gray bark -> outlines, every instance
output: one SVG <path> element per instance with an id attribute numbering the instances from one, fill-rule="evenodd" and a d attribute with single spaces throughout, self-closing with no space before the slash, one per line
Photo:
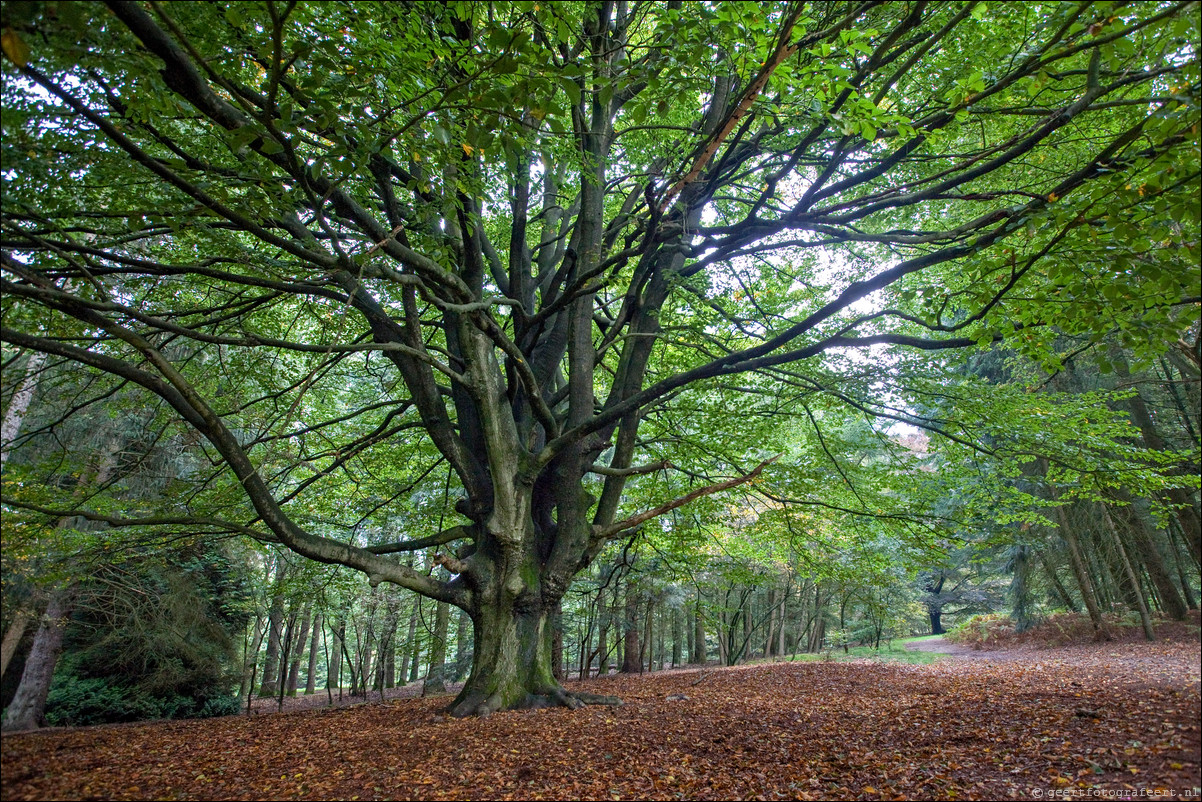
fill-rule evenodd
<path id="1" fill-rule="evenodd" d="M 38 728 L 45 725 L 45 707 L 58 658 L 62 648 L 64 632 L 73 608 L 73 591 L 69 589 L 54 592 L 50 597 L 37 632 L 15 696 L 5 712 L 2 729 L 6 732 Z"/>
<path id="2" fill-rule="evenodd" d="M 6 463 L 11 449 L 11 445 L 19 433 L 21 424 L 30 405 L 37 385 L 39 373 L 46 359 L 46 354 L 39 352 L 33 352 L 26 363 L 23 377 L 12 397 L 0 423 L 0 467 Z"/>
<path id="3" fill-rule="evenodd" d="M 12 620 L 5 631 L 0 649 L 0 678 L 5 673 L 30 623 L 34 621 L 36 617 L 28 607 L 21 606 L 14 612 Z"/>
<path id="4" fill-rule="evenodd" d="M 444 602 L 439 602 L 436 609 L 435 623 L 427 672 L 423 685 L 422 696 L 446 693 L 446 649 L 449 624 L 449 606 Z"/>
<path id="5" fill-rule="evenodd" d="M 313 617 L 312 630 L 312 638 L 310 643 L 306 679 L 305 694 L 310 695 L 316 692 L 316 675 L 319 641 L 322 630 L 322 616 L 320 612 Z"/>

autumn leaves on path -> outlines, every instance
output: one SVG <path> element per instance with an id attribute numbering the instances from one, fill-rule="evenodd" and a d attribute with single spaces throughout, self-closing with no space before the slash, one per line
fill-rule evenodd
<path id="1" fill-rule="evenodd" d="M 1193 643 L 1121 644 L 1040 652 L 1023 661 L 958 660 L 929 665 L 858 663 L 789 663 L 593 680 L 581 686 L 592 692 L 621 694 L 624 707 L 499 713 L 484 720 L 449 720 L 438 712 L 448 699 L 400 700 L 342 709 L 8 736 L 3 741 L 3 799 L 73 798 L 136 799 L 487 799 L 495 798 L 708 799 L 1049 798 L 1073 789 L 1106 788 L 1149 797 L 1156 788 L 1182 793 L 1199 786 L 1199 644 Z"/>

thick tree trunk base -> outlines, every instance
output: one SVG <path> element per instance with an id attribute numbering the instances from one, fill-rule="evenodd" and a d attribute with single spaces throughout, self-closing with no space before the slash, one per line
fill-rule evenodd
<path id="1" fill-rule="evenodd" d="M 471 674 L 465 686 L 446 710 L 453 717 L 486 716 L 502 710 L 559 707 L 575 709 L 592 704 L 620 705 L 621 701 L 615 697 L 566 690 L 554 676 L 550 617 L 544 609 L 499 609 L 499 606 L 474 613 L 473 664 Z"/>
<path id="2" fill-rule="evenodd" d="M 573 692 L 560 687 L 554 687 L 527 694 L 522 698 L 513 703 L 507 704 L 499 694 L 485 697 L 481 694 L 461 694 L 446 710 L 450 716 L 460 718 L 474 716 L 485 717 L 501 710 L 522 710 L 561 707 L 576 709 L 589 705 L 601 705 L 620 706 L 624 703 L 619 697 L 580 692 Z"/>

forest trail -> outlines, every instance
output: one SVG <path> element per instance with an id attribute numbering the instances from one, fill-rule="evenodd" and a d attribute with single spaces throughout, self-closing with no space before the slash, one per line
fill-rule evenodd
<path id="1" fill-rule="evenodd" d="M 940 654 L 952 657 L 995 659 L 993 660 L 1023 659 L 1025 650 L 1007 649 L 981 650 L 949 641 L 942 637 L 907 642 L 905 646 L 906 650 Z"/>
<path id="2" fill-rule="evenodd" d="M 586 798 L 798 799 L 899 798 L 1021 799 L 1104 790 L 1148 796 L 1173 789 L 1179 797 L 1201 785 L 1198 638 L 1189 639 L 1076 645 L 1051 649 L 1023 649 L 1023 660 L 945 660 L 925 666 L 881 661 L 789 662 L 591 679 L 568 687 L 622 696 L 624 707 L 501 712 L 486 719 L 448 719 L 442 712 L 448 697 L 405 699 L 273 715 L 107 726 L 4 736 L 0 795 L 4 800 L 86 799 L 495 799 Z"/>

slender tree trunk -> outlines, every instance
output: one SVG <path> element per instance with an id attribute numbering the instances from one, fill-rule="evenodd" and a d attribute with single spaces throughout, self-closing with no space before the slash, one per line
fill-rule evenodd
<path id="1" fill-rule="evenodd" d="M 786 654 L 786 631 L 787 603 L 790 595 L 791 583 L 787 583 L 779 601 L 779 614 L 777 630 L 777 635 L 776 654 L 782 656 Z"/>
<path id="2" fill-rule="evenodd" d="M 273 597 L 269 614 L 269 624 L 267 650 L 259 693 L 260 697 L 274 697 L 277 686 L 279 669 L 279 657 L 281 646 L 282 629 L 284 622 L 284 602 L 282 594 L 278 592 Z M 282 575 L 282 567 L 277 573 L 277 582 Z"/>
<path id="3" fill-rule="evenodd" d="M 244 652 L 242 677 L 239 690 L 239 698 L 247 698 L 247 714 L 250 714 L 252 700 L 255 689 L 254 683 L 258 676 L 258 667 L 259 655 L 266 632 L 267 626 L 263 617 L 259 614 L 256 618 L 254 626 L 254 634 L 251 645 L 247 645 Z"/>
<path id="4" fill-rule="evenodd" d="M 1174 507 L 1179 524 L 1194 552 L 1196 560 L 1202 560 L 1202 524 L 1196 509 L 1192 492 L 1182 488 L 1172 488 L 1166 494 Z M 1140 430 L 1144 443 L 1148 448 L 1159 451 L 1166 451 L 1166 443 L 1157 431 L 1151 414 L 1144 400 L 1137 392 L 1127 400 L 1132 420 Z M 1154 569 L 1145 558 L 1144 562 L 1149 568 L 1149 573 L 1167 606 L 1166 610 L 1171 617 L 1181 619 L 1185 616 L 1184 603 L 1175 593 L 1175 598 L 1165 598 L 1165 590 Z M 1119 378 L 1130 380 L 1129 367 L 1123 350 L 1116 345 L 1110 349 L 1112 360 Z M 1145 544 L 1136 543 L 1142 558 L 1146 551 Z"/>
<path id="5" fill-rule="evenodd" d="M 316 690 L 316 674 L 319 640 L 322 630 L 323 619 L 320 612 L 313 617 L 312 630 L 312 639 L 310 645 L 305 690 L 305 695 L 313 695 Z"/>
<path id="6" fill-rule="evenodd" d="M 350 648 L 346 636 L 346 623 L 345 619 L 340 622 L 339 633 L 339 644 L 341 648 L 342 658 L 340 662 L 340 668 L 344 668 L 350 675 L 349 691 L 351 696 L 357 695 L 360 684 L 360 680 L 358 672 L 359 665 L 350 652 Z M 342 678 L 339 674 L 340 688 L 342 687 Z"/>
<path id="7" fill-rule="evenodd" d="M 1092 623 L 1095 635 L 1099 639 L 1104 639 L 1106 636 L 1104 623 L 1096 599 L 1092 582 L 1082 554 L 1079 542 L 1070 524 L 1065 508 L 1061 505 L 1056 507 L 1062 537 L 1068 546 L 1070 555 L 1070 561 L 1084 603 Z"/>
<path id="8" fill-rule="evenodd" d="M 419 677 L 419 673 L 421 656 L 421 638 L 415 633 L 411 645 L 409 672 L 407 682 L 412 683 L 417 681 Z"/>
<path id="9" fill-rule="evenodd" d="M 1185 620 L 1189 608 L 1177 589 L 1155 542 L 1155 536 L 1150 523 L 1137 507 L 1128 493 L 1120 488 L 1114 491 L 1120 501 L 1126 502 L 1125 506 L 1114 507 L 1106 505 L 1112 525 L 1122 524 L 1123 529 L 1129 533 L 1139 559 L 1143 564 L 1154 587 L 1160 598 L 1165 614 L 1176 620 Z"/>
<path id="10" fill-rule="evenodd" d="M 624 652 L 621 672 L 626 673 L 640 673 L 642 665 L 639 639 L 638 598 L 634 582 L 628 582 L 625 593 L 624 622 Z"/>
<path id="11" fill-rule="evenodd" d="M 445 671 L 446 646 L 449 623 L 449 605 L 445 602 L 439 602 L 436 607 L 435 624 L 430 654 L 429 664 L 422 692 L 423 696 L 446 693 Z"/>
<path id="12" fill-rule="evenodd" d="M 280 657 L 279 674 L 277 684 L 277 712 L 282 712 L 283 702 L 287 684 L 291 652 L 294 642 L 293 636 L 297 615 L 294 607 L 287 620 L 282 640 L 282 653 Z"/>
<path id="13" fill-rule="evenodd" d="M 27 660 L 15 696 L 4 713 L 3 731 L 13 731 L 37 728 L 45 725 L 45 708 L 55 669 L 62 647 L 64 632 L 73 608 L 74 589 L 63 589 L 52 593 L 35 636 L 30 654 Z"/>
<path id="14" fill-rule="evenodd" d="M 0 466 L 6 463 L 12 443 L 18 434 L 25 415 L 32 401 L 38 381 L 40 371 L 47 356 L 40 352 L 33 352 L 29 357 L 26 363 L 23 377 L 11 399 L 0 424 Z"/>
<path id="15" fill-rule="evenodd" d="M 610 618 L 608 614 L 608 610 L 602 610 L 603 617 L 599 626 L 597 646 L 598 662 L 598 676 L 606 676 L 609 670 L 608 639 L 608 635 L 610 624 Z"/>
<path id="16" fill-rule="evenodd" d="M 707 662 L 706 636 L 703 616 L 701 609 L 702 600 L 699 592 L 694 604 L 694 623 L 692 662 L 703 665 Z"/>
<path id="17" fill-rule="evenodd" d="M 393 643 L 387 654 L 384 669 L 385 677 L 384 686 L 387 690 L 396 687 L 396 679 L 397 675 L 395 659 L 396 659 L 396 645 Z"/>
<path id="18" fill-rule="evenodd" d="M 400 682 L 404 684 L 410 681 L 408 676 L 413 649 L 416 639 L 416 630 L 418 619 L 418 604 L 417 597 L 414 597 L 410 613 L 407 636 L 402 654 L 402 662 L 399 673 Z"/>
<path id="19" fill-rule="evenodd" d="M 682 664 L 684 643 L 684 614 L 683 610 L 677 608 L 673 608 L 672 613 L 672 667 L 677 668 Z"/>
<path id="20" fill-rule="evenodd" d="M 1057 595 L 1066 608 L 1071 612 L 1078 612 L 1077 606 L 1064 586 L 1056 572 L 1043 552 L 1037 550 L 1036 554 Z"/>
<path id="21" fill-rule="evenodd" d="M 34 611 L 25 606 L 21 606 L 14 612 L 12 620 L 5 631 L 0 649 L 0 678 L 4 675 L 28 627 L 36 618 Z"/>
<path id="22" fill-rule="evenodd" d="M 366 698 L 369 689 L 369 685 L 372 675 L 373 663 L 376 647 L 375 617 L 376 607 L 373 603 L 364 635 L 364 639 L 358 651 L 358 674 L 359 678 L 358 693 Z"/>
<path id="23" fill-rule="evenodd" d="M 750 658 L 751 640 L 753 632 L 753 602 L 751 594 L 745 590 L 743 597 L 743 603 L 741 608 L 742 618 L 742 628 L 743 644 L 738 654 L 734 658 L 736 662 L 745 658 Z"/>
<path id="24" fill-rule="evenodd" d="M 1141 623 L 1145 636 L 1148 641 L 1156 640 L 1147 606 L 1140 588 L 1138 579 L 1114 522 L 1105 505 L 1101 505 L 1107 528 L 1112 537 L 1114 545 L 1120 558 L 1128 579 L 1134 588 L 1136 596 Z"/>
<path id="25" fill-rule="evenodd" d="M 330 625 L 330 637 L 335 640 L 333 654 L 327 660 L 327 678 L 326 685 L 327 689 L 339 688 L 341 697 L 342 649 L 342 639 L 339 628 L 346 626 L 335 618 Z"/>
<path id="26" fill-rule="evenodd" d="M 300 665 L 307 644 L 311 615 L 311 607 L 307 605 L 303 609 L 301 622 L 298 634 L 297 634 L 289 671 L 286 691 L 289 696 L 296 696 Z"/>
<path id="27" fill-rule="evenodd" d="M 767 599 L 766 604 L 769 611 L 769 619 L 764 644 L 764 659 L 772 657 L 775 640 L 775 631 L 778 624 L 778 613 L 776 601 L 776 593 L 775 588 L 769 588 L 767 592 Z"/>
<path id="28" fill-rule="evenodd" d="M 389 652 L 391 651 L 391 636 L 387 630 L 381 634 L 378 647 L 379 651 L 375 659 L 375 663 L 374 678 L 372 684 L 373 689 L 381 693 L 381 700 L 383 700 L 383 692 L 386 686 L 386 676 Z"/>
<path id="29" fill-rule="evenodd" d="M 645 611 L 644 624 L 644 632 L 642 642 L 642 651 L 640 655 L 640 674 L 643 670 L 654 671 L 654 611 L 655 605 L 652 599 L 648 598 Z"/>
<path id="30" fill-rule="evenodd" d="M 695 646 L 696 611 L 694 605 L 686 603 L 684 610 L 685 624 L 686 650 L 685 655 L 690 662 L 694 662 Z"/>
<path id="31" fill-rule="evenodd" d="M 1182 590 L 1183 595 L 1190 610 L 1198 609 L 1198 602 L 1193 594 L 1190 580 L 1186 572 L 1177 543 L 1177 527 L 1175 522 L 1171 522 L 1168 528 L 1170 536 L 1170 547 L 1173 555 L 1175 567 Z"/>

